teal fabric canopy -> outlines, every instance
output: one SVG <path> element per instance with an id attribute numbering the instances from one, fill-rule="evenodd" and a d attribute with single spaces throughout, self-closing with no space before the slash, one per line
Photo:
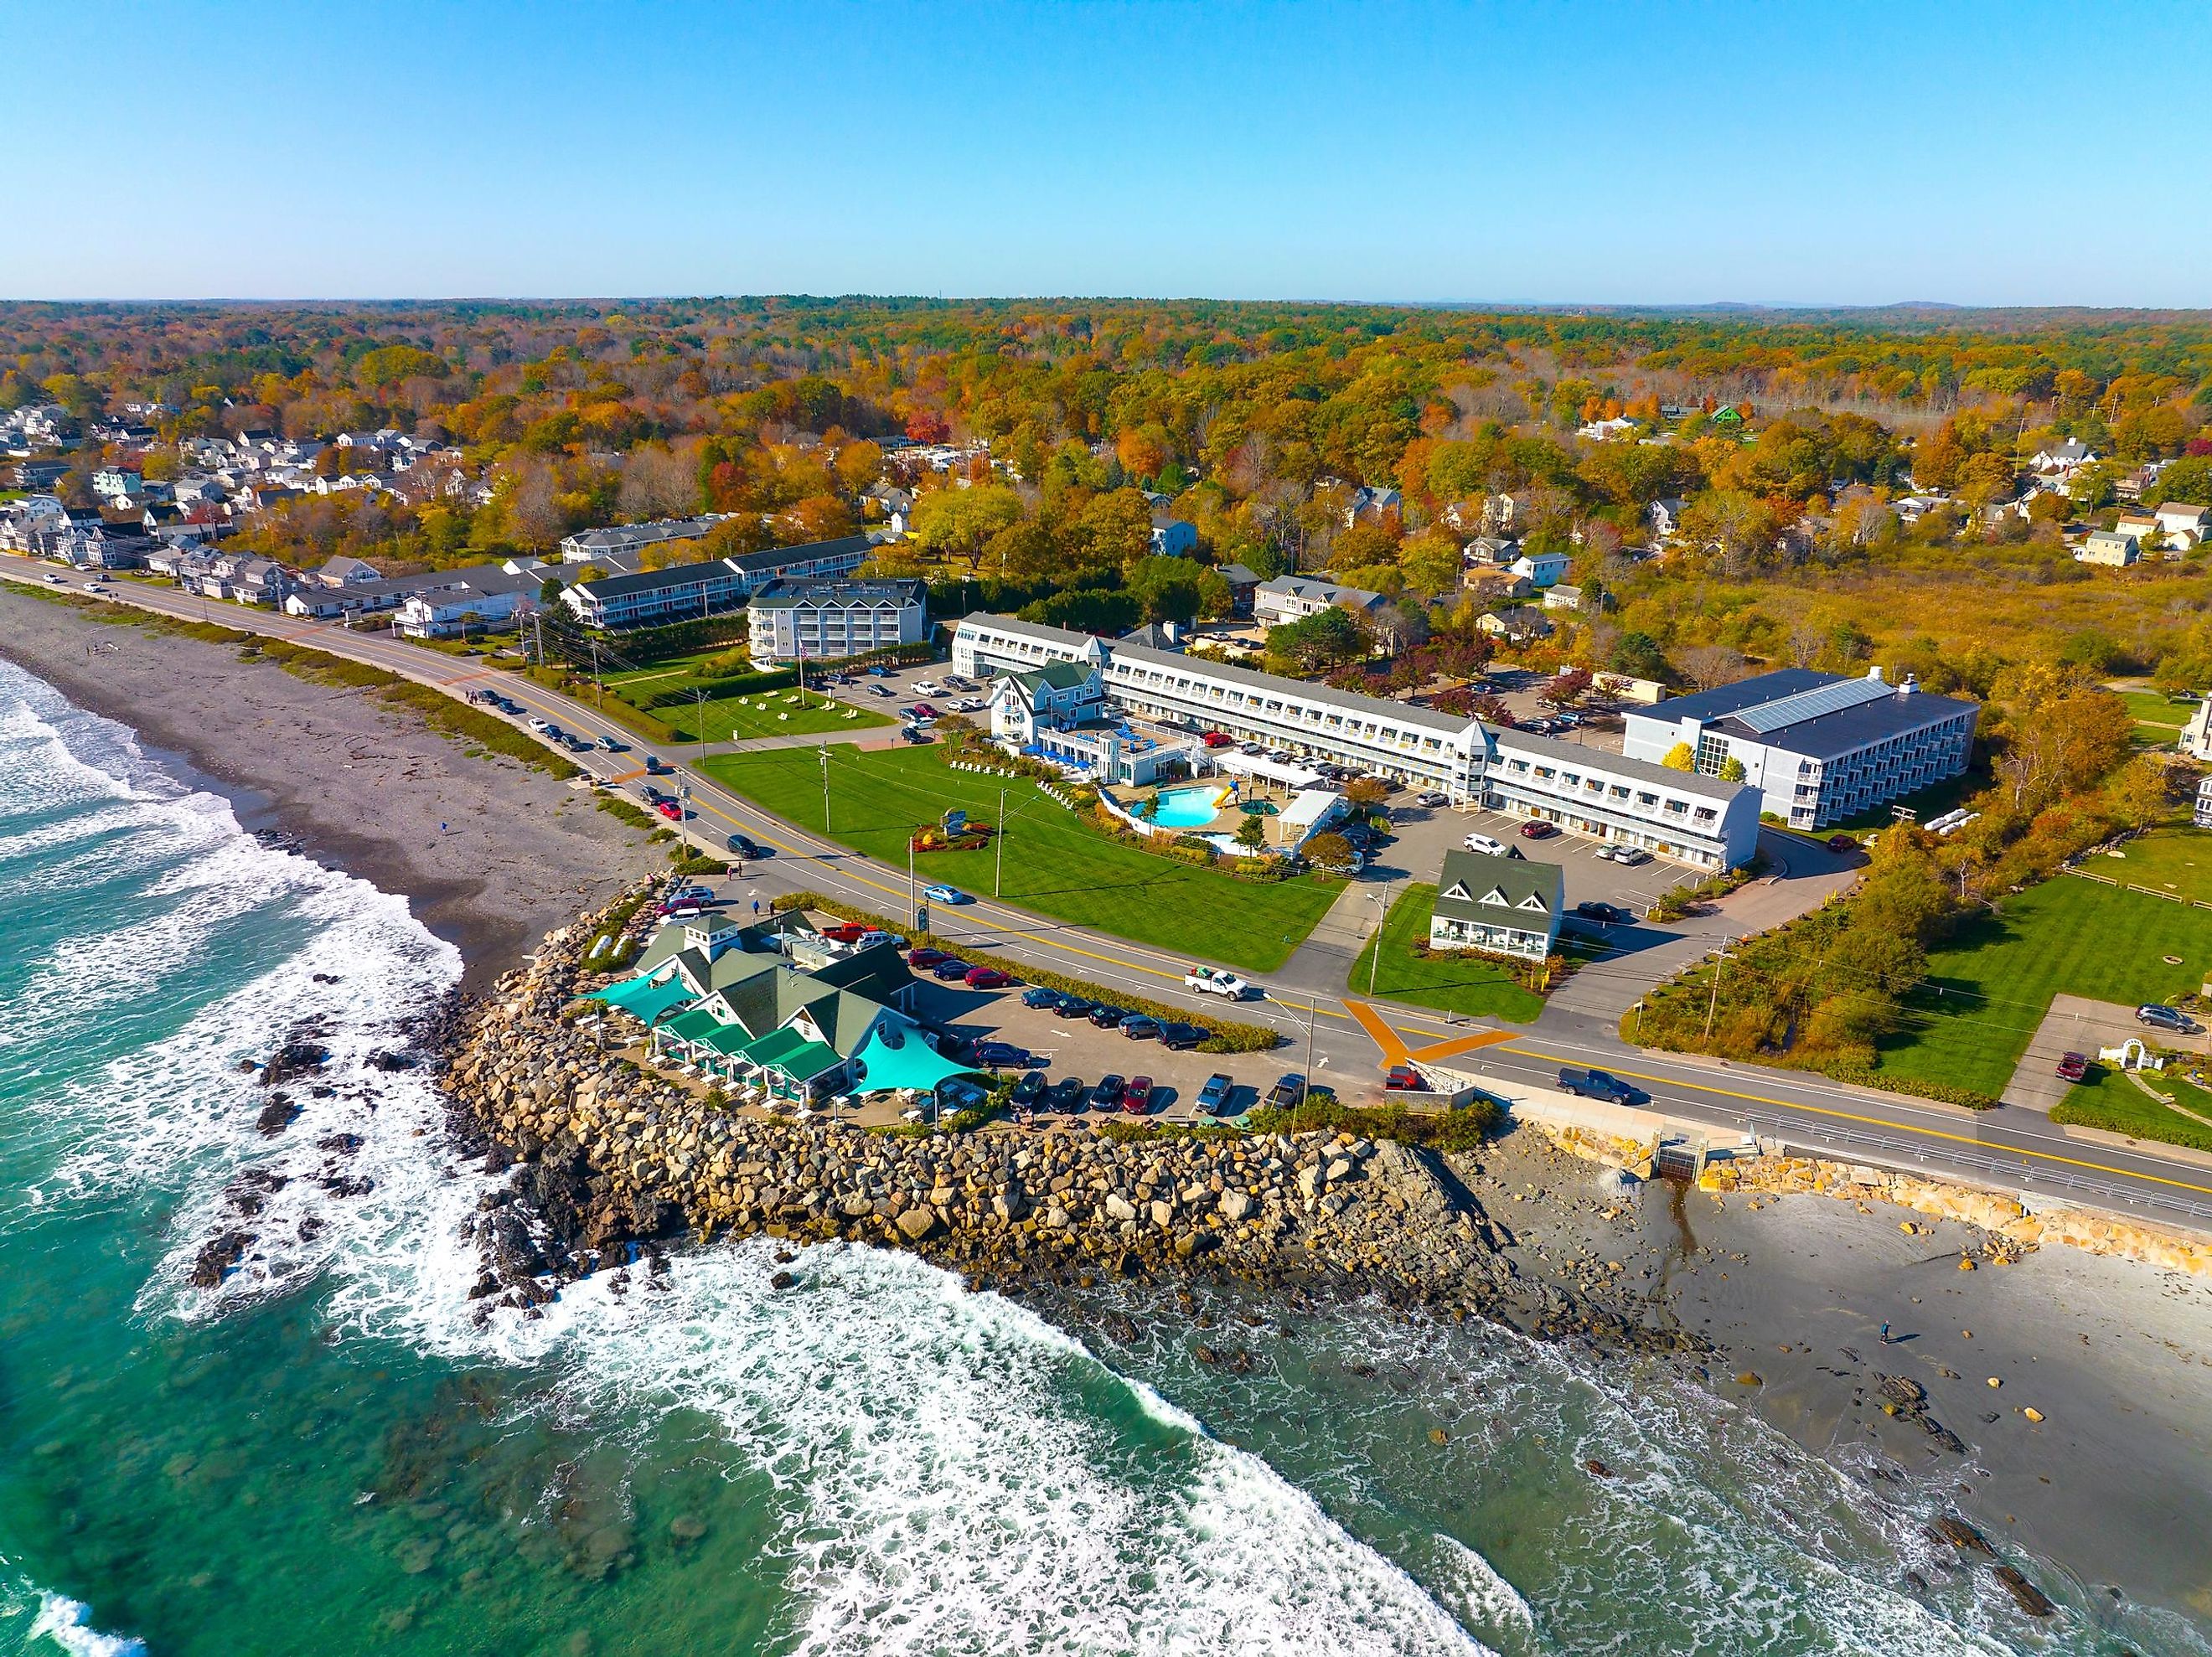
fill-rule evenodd
<path id="1" fill-rule="evenodd" d="M 596 992 L 593 997 L 651 1025 L 665 1012 L 694 998 L 693 994 L 678 974 L 672 974 L 657 985 L 640 977 L 622 981 Z"/>
<path id="2" fill-rule="evenodd" d="M 854 1056 L 855 1094 L 906 1089 L 932 1093 L 939 1083 L 952 1077 L 969 1073 L 971 1069 L 945 1059 L 928 1047 L 916 1029 L 896 1030 L 886 1042 L 884 1029 L 878 1027 Z"/>

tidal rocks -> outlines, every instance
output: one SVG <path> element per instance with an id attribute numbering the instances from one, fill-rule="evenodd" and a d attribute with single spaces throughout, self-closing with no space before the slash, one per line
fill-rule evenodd
<path id="1" fill-rule="evenodd" d="M 205 1241 L 197 1254 L 188 1279 L 193 1287 L 204 1289 L 217 1288 L 242 1258 L 246 1248 L 256 1240 L 253 1233 L 233 1229 L 221 1232 Z"/>
<path id="2" fill-rule="evenodd" d="M 256 1123 L 258 1132 L 264 1137 L 273 1137 L 283 1132 L 301 1113 L 301 1108 L 287 1094 L 279 1092 L 273 1095 L 258 1114 Z"/>

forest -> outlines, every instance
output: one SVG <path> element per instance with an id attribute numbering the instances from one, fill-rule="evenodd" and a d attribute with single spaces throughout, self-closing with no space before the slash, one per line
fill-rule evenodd
<path id="1" fill-rule="evenodd" d="M 1473 637 L 1463 549 L 1486 527 L 1570 557 L 1585 611 L 1528 651 L 1534 665 L 1623 671 L 1692 684 L 1765 663 L 1854 669 L 1875 657 L 1978 695 L 2022 661 L 2212 677 L 2202 555 L 2094 572 L 2070 557 L 2066 538 L 2135 503 L 2212 499 L 2212 319 L 2198 313 L 1943 311 L 1528 312 L 1191 301 L 969 300 L 779 297 L 582 303 L 0 306 L 0 412 L 52 404 L 86 432 L 124 415 L 151 434 L 77 448 L 62 492 L 86 497 L 92 469 L 122 458 L 173 476 L 180 440 L 264 430 L 304 439 L 390 428 L 447 446 L 386 488 L 301 496 L 246 521 L 246 544 L 299 564 L 346 552 L 394 569 L 544 548 L 575 528 L 705 510 L 729 515 L 684 557 L 846 534 L 900 505 L 912 531 L 883 566 L 930 577 L 945 604 L 979 603 L 1079 625 L 1213 613 L 1227 602 L 1213 568 L 1239 561 L 1261 575 L 1319 569 L 1389 596 L 1385 646 Z M 2033 491 L 2029 458 L 2068 437 L 2099 455 L 2057 491 Z M 1197 526 L 1193 558 L 1152 558 L 1149 530 L 1163 511 Z M 1652 504 L 1681 502 L 1680 534 L 1653 559 Z M 374 464 L 374 451 L 328 448 L 314 462 L 325 476 Z M 906 445 L 957 445 L 962 458 L 940 471 Z"/>

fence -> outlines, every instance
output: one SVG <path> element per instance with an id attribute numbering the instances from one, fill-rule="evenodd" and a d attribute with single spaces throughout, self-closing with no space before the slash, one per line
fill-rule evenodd
<path id="1" fill-rule="evenodd" d="M 1973 1151 L 1953 1146 L 1934 1152 L 1908 1138 L 1847 1127 L 1822 1126 L 1815 1133 L 1790 1129 L 1782 1119 L 1746 1115 L 1746 1131 L 1763 1140 L 1780 1142 L 1787 1154 L 1794 1145 L 1799 1154 L 1829 1155 L 1839 1143 L 1856 1153 L 1856 1159 L 1938 1178 L 1952 1168 L 1964 1168 L 1991 1176 L 2025 1193 L 2070 1197 L 2103 1207 L 2120 1207 L 2140 1213 L 2179 1212 L 2198 1219 L 2212 1220 L 2212 1199 L 2175 1190 L 2151 1194 L 2140 1187 L 2100 1178 L 2077 1168 L 2039 1166 L 2033 1158 L 1996 1148 Z"/>
<path id="2" fill-rule="evenodd" d="M 2212 909 L 2212 902 L 2189 897 L 2183 894 L 2128 883 L 2110 877 L 2095 874 L 2079 868 L 2066 868 L 2061 872 L 2128 891 L 2163 899 L 2199 908 Z"/>

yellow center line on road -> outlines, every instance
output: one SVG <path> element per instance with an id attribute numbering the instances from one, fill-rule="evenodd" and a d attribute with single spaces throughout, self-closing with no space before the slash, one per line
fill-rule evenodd
<path id="1" fill-rule="evenodd" d="M 2212 1187 L 2014 1145 L 1983 1141 L 1970 1136 L 1866 1114 L 1790 1101 L 1632 1070 L 1609 1068 L 1607 1073 L 1795 1111 L 1837 1119 L 1974 1147 L 1985 1151 L 2002 1151 L 2042 1161 L 2211 1195 Z M 1573 1064 L 1585 1062 L 1535 1050 L 1515 1048 L 1517 1054 L 1554 1063 Z"/>

